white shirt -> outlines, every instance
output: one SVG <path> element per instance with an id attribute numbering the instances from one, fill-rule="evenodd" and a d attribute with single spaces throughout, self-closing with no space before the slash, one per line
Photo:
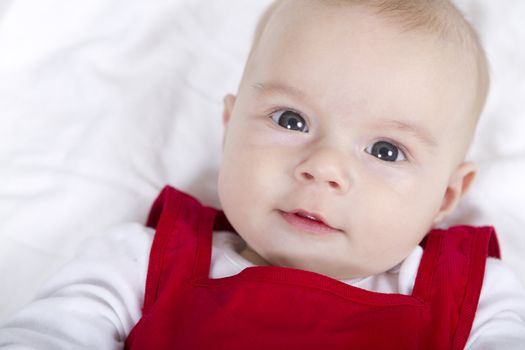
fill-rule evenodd
<path id="1" fill-rule="evenodd" d="M 81 248 L 76 257 L 45 284 L 34 301 L 8 319 L 0 328 L 0 349 L 6 349 L 98 349 L 121 349 L 128 334 L 141 316 L 148 262 L 154 231 L 139 224 L 125 224 L 87 241 Z M 513 273 L 498 260 L 489 258 L 487 264 L 480 300 L 473 326 L 466 349 L 525 349 L 525 290 Z M 411 294 L 423 250 L 419 246 L 401 264 L 382 274 L 344 282 L 366 290 L 387 293 Z M 210 278 L 220 278 L 236 274 L 252 264 L 239 254 L 245 245 L 241 238 L 228 232 L 214 232 Z"/>

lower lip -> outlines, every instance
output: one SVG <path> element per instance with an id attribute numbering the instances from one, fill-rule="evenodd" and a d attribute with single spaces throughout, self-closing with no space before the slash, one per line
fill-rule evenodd
<path id="1" fill-rule="evenodd" d="M 321 235 L 325 235 L 329 234 L 340 233 L 341 231 L 337 229 L 331 227 L 323 223 L 297 215 L 293 213 L 284 212 L 280 212 L 281 215 L 288 224 L 295 228 L 309 233 Z"/>

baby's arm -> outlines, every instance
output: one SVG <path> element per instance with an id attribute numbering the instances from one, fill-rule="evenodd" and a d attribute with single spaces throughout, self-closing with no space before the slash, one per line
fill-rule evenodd
<path id="1" fill-rule="evenodd" d="M 154 232 L 138 224 L 126 224 L 88 241 L 76 258 L 45 284 L 34 301 L 5 322 L 0 328 L 0 348 L 9 349 L 11 344 L 14 348 L 35 349 L 114 349 L 123 347 L 127 335 L 140 318 L 149 252 Z"/>
<path id="2" fill-rule="evenodd" d="M 475 350 L 499 349 L 512 350 L 524 349 L 525 343 L 525 290 L 517 278 L 501 261 L 494 259 L 488 259 L 479 305 L 466 349 Z"/>

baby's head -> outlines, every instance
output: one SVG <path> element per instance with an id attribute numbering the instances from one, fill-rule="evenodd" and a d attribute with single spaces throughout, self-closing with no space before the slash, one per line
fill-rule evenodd
<path id="1" fill-rule="evenodd" d="M 454 6 L 445 0 L 378 1 L 373 0 L 277 0 L 261 19 L 237 96 L 230 95 L 225 98 L 225 126 L 224 155 L 219 180 L 219 196 L 227 217 L 248 245 L 243 254 L 256 262 L 309 270 L 340 279 L 361 277 L 386 271 L 406 258 L 429 231 L 452 211 L 469 186 L 475 174 L 475 166 L 464 159 L 487 95 L 488 79 L 486 60 L 475 33 Z"/>

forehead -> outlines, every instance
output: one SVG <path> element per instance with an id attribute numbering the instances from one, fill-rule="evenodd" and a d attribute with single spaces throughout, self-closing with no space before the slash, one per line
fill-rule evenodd
<path id="1" fill-rule="evenodd" d="M 445 115 L 451 117 L 465 113 L 466 102 L 474 89 L 467 85 L 472 81 L 466 74 L 465 65 L 457 63 L 462 59 L 457 48 L 423 33 L 405 31 L 394 24 L 373 14 L 369 8 L 358 6 L 327 6 L 318 1 L 294 0 L 285 2 L 276 9 L 260 39 L 247 68 L 246 75 L 251 85 L 259 83 L 266 85 L 291 85 L 322 107 L 338 108 L 340 113 L 348 115 L 349 110 L 370 114 L 383 114 L 388 112 L 432 118 Z"/>

